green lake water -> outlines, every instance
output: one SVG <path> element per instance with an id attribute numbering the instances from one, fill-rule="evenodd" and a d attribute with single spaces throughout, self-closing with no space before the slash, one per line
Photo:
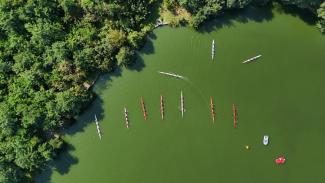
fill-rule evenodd
<path id="1" fill-rule="evenodd" d="M 325 38 L 302 14 L 289 11 L 250 8 L 237 15 L 231 15 L 208 23 L 198 32 L 186 27 L 178 28 L 163 27 L 155 30 L 142 50 L 136 67 L 107 76 L 102 76 L 94 87 L 98 97 L 78 119 L 77 123 L 67 130 L 66 141 L 70 144 L 67 151 L 62 153 L 57 160 L 52 163 L 50 168 L 37 177 L 37 182 L 72 183 L 106 182 L 111 183 L 242 183 L 323 183 L 325 179 L 324 169 L 325 157 L 325 109 L 324 105 L 325 99 Z M 180 80 L 160 75 L 156 71 L 174 72 L 186 76 L 187 80 Z M 216 120 L 213 125 L 210 114 L 209 102 L 210 95 L 214 98 L 216 110 Z M 238 107 L 238 129 L 233 129 L 232 106 L 233 102 Z M 179 108 L 179 97 L 182 89 L 185 99 L 185 115 L 182 120 Z M 99 141 L 94 120 L 94 113 L 98 116 L 103 133 L 103 139 Z M 159 107 L 160 94 L 165 97 L 165 119 L 161 121 Z M 148 120 L 144 121 L 140 106 L 140 96 L 143 96 L 148 113 Z M 131 128 L 125 129 L 123 109 L 124 105 L 128 109 Z M 242 61 L 258 54 L 264 55 L 255 62 L 241 65 Z M 285 155 L 287 160 L 285 165 L 276 165 L 273 160 L 280 155 Z M 211 61 L 211 42 L 214 38 L 216 42 L 216 53 L 215 60 Z M 264 146 L 262 142 L 265 133 L 270 136 L 269 146 Z M 250 145 L 250 150 L 245 150 L 245 145 Z"/>

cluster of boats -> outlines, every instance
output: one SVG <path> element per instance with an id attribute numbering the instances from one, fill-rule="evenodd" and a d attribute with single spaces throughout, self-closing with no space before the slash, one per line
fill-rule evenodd
<path id="1" fill-rule="evenodd" d="M 181 117 L 183 118 L 185 113 L 184 96 L 182 91 L 181 89 L 180 98 L 180 105 L 179 109 L 181 113 Z M 141 97 L 140 100 L 140 104 L 141 110 L 143 113 L 144 120 L 147 120 L 148 116 L 148 115 L 143 97 Z M 216 118 L 215 108 L 212 97 L 210 97 L 210 103 L 211 117 L 213 124 Z M 164 98 L 161 94 L 160 99 L 160 109 L 161 119 L 164 120 L 165 107 L 164 102 Z M 130 124 L 128 115 L 128 111 L 126 107 L 124 107 L 125 127 L 128 128 L 130 127 Z M 233 104 L 232 107 L 233 111 L 234 127 L 235 129 L 237 125 L 237 113 L 235 104 Z M 97 118 L 96 114 L 95 116 L 95 121 L 98 135 L 101 140 L 102 136 L 101 132 Z"/>

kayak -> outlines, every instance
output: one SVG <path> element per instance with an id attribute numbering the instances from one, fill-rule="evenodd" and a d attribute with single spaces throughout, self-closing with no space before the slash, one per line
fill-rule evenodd
<path id="1" fill-rule="evenodd" d="M 284 164 L 286 160 L 284 156 L 280 156 L 279 158 L 275 159 L 275 163 L 278 164 Z"/>

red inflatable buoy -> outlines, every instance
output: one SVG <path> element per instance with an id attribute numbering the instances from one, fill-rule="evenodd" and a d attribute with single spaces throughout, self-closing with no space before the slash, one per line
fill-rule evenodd
<path id="1" fill-rule="evenodd" d="M 275 163 L 278 164 L 284 164 L 286 160 L 284 156 L 280 156 L 279 158 L 275 159 Z"/>

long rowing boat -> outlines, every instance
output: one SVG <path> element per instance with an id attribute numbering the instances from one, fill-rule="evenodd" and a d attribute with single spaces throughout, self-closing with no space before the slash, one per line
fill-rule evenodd
<path id="1" fill-rule="evenodd" d="M 160 72 L 160 74 L 169 76 L 174 77 L 180 79 L 185 79 L 185 77 L 174 73 L 168 72 L 164 72 L 158 71 L 159 74 Z"/>
<path id="2" fill-rule="evenodd" d="M 102 136 L 101 131 L 99 126 L 99 122 L 98 122 L 96 114 L 95 114 L 94 118 L 95 116 L 95 122 L 97 130 L 98 135 L 100 140 L 102 139 Z"/>
<path id="3" fill-rule="evenodd" d="M 234 124 L 234 128 L 237 128 L 237 110 L 235 104 L 232 105 L 233 116 Z"/>
<path id="4" fill-rule="evenodd" d="M 163 121 L 164 117 L 164 100 L 162 94 L 160 97 L 160 108 L 161 118 Z"/>
<path id="5" fill-rule="evenodd" d="M 147 113 L 145 105 L 143 98 L 144 97 L 141 97 L 141 101 L 140 101 L 142 112 L 143 112 L 144 120 L 147 120 Z"/>
<path id="6" fill-rule="evenodd" d="M 184 107 L 184 99 L 182 91 L 181 90 L 180 103 L 180 109 L 182 117 L 183 118 L 185 110 Z"/>
<path id="7" fill-rule="evenodd" d="M 213 40 L 212 42 L 211 51 L 212 61 L 214 59 L 215 51 L 215 41 Z"/>
<path id="8" fill-rule="evenodd" d="M 125 124 L 126 128 L 129 128 L 129 121 L 128 116 L 128 112 L 125 106 L 124 108 L 124 112 L 125 120 Z"/>
<path id="9" fill-rule="evenodd" d="M 247 63 L 255 60 L 261 57 L 263 55 L 258 55 L 254 57 L 253 57 L 242 62 L 243 63 Z"/>
<path id="10" fill-rule="evenodd" d="M 215 119 L 215 115 L 214 106 L 213 99 L 214 98 L 210 97 L 210 104 L 211 116 L 214 124 Z"/>

